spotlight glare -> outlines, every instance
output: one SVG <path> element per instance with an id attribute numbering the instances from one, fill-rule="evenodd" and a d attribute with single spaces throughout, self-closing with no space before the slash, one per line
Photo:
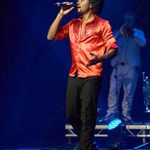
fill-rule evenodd
<path id="1" fill-rule="evenodd" d="M 113 120 L 107 125 L 107 129 L 110 130 L 112 130 L 117 127 L 117 126 L 121 124 L 121 120 L 117 118 Z"/>

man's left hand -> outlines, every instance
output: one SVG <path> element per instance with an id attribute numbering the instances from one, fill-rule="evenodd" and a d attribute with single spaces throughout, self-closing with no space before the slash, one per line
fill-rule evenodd
<path id="1" fill-rule="evenodd" d="M 85 66 L 88 67 L 94 65 L 102 61 L 103 60 L 95 55 L 96 54 L 91 53 L 90 54 L 93 58 L 90 60 L 89 60 L 87 65 Z"/>

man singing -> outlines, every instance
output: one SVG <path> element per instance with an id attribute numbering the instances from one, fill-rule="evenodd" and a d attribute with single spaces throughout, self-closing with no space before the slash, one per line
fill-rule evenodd
<path id="1" fill-rule="evenodd" d="M 67 114 L 67 118 L 73 127 L 75 131 L 79 138 L 79 144 L 80 150 L 94 150 L 93 143 L 94 133 L 96 121 L 97 113 L 97 108 L 98 96 L 102 81 L 102 77 L 103 65 L 102 61 L 113 56 L 116 53 L 117 49 L 116 41 L 112 33 L 111 27 L 108 21 L 101 18 L 98 15 L 101 11 L 103 7 L 103 0 L 77 0 L 77 11 L 80 17 L 76 19 L 72 19 L 69 23 L 60 28 L 59 26 L 63 18 L 74 9 L 72 3 L 68 2 L 63 2 L 67 5 L 62 5 L 61 9 L 53 22 L 50 27 L 48 31 L 47 40 L 61 40 L 68 37 L 70 41 L 71 52 L 72 56 L 72 64 L 70 70 L 68 79 L 67 94 L 66 108 Z"/>

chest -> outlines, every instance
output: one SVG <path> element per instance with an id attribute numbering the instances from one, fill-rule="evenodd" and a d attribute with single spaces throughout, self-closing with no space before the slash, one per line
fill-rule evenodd
<path id="1" fill-rule="evenodd" d="M 79 38 L 81 38 L 87 36 L 94 36 L 92 37 L 96 36 L 99 37 L 101 34 L 100 35 L 101 31 L 101 27 L 98 27 L 96 23 L 90 24 L 78 23 L 72 27 L 71 32 L 74 33 L 75 36 Z"/>

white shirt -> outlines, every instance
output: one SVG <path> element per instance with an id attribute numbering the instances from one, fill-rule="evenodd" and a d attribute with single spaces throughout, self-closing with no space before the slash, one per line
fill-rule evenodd
<path id="1" fill-rule="evenodd" d="M 117 41 L 118 46 L 119 46 L 117 55 L 112 59 L 111 64 L 114 68 L 114 66 L 118 66 L 120 63 L 124 63 L 129 65 L 130 66 L 135 67 L 139 67 L 141 64 L 140 51 L 141 47 L 145 46 L 146 45 L 146 41 L 145 37 L 144 32 L 138 29 L 134 28 L 133 31 L 133 36 L 127 38 L 121 35 L 119 30 L 114 33 L 114 35 Z"/>

